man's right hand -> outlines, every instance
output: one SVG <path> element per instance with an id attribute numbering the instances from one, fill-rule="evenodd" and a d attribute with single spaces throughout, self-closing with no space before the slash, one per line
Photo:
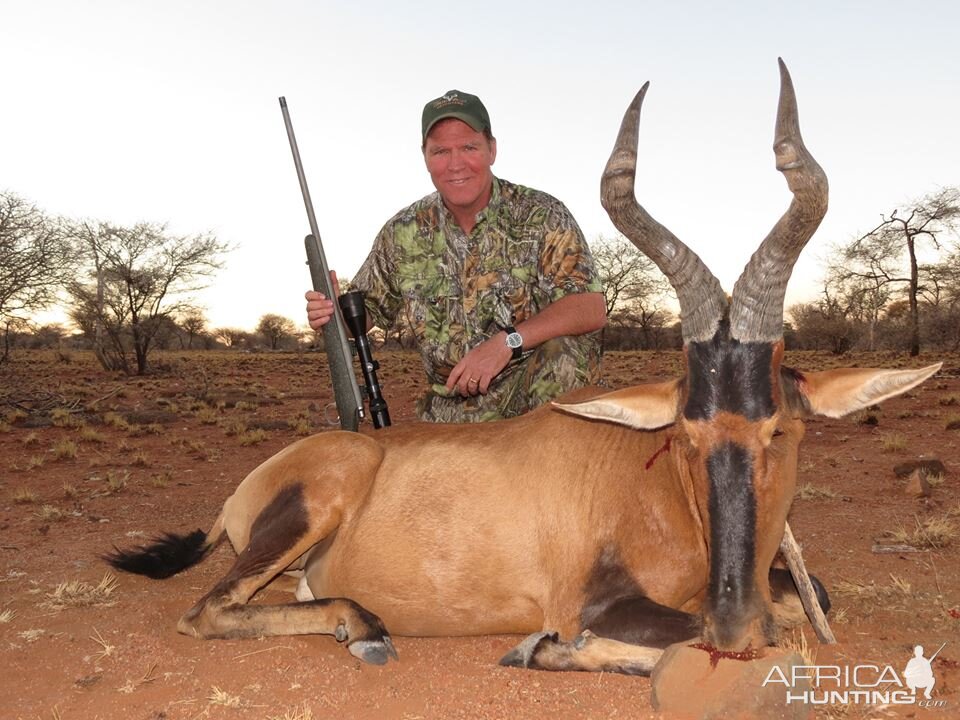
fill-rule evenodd
<path id="1" fill-rule="evenodd" d="M 331 270 L 330 277 L 335 297 L 331 299 L 319 291 L 309 291 L 305 293 L 307 315 L 308 323 L 313 330 L 318 331 L 331 320 L 334 314 L 336 298 L 340 296 L 339 284 L 335 271 Z"/>

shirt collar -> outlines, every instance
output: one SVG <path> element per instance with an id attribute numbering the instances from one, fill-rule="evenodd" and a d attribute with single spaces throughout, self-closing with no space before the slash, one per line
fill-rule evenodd
<path id="1" fill-rule="evenodd" d="M 496 215 L 502 203 L 501 183 L 495 175 L 492 180 L 492 189 L 490 198 L 487 205 L 483 209 L 479 211 L 475 217 L 475 229 L 488 218 Z M 459 227 L 453 215 L 444 203 L 441 195 L 438 191 L 436 194 L 436 203 L 444 224 L 449 227 Z"/>

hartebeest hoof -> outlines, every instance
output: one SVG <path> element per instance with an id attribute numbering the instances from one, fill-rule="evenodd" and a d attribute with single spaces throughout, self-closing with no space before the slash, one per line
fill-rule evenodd
<path id="1" fill-rule="evenodd" d="M 377 665 L 383 665 L 387 663 L 389 659 L 398 660 L 400 659 L 389 635 L 384 635 L 381 639 L 375 640 L 359 640 L 348 645 L 348 649 L 350 653 L 359 659 L 367 663 Z"/>
<path id="2" fill-rule="evenodd" d="M 557 633 L 538 632 L 530 635 L 518 645 L 504 656 L 499 662 L 501 666 L 526 668 L 537 667 L 533 663 L 538 647 L 545 641 L 556 643 L 559 637 Z"/>

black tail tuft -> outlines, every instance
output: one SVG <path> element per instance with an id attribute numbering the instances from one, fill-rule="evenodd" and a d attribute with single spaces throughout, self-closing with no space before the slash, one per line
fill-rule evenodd
<path id="1" fill-rule="evenodd" d="M 206 542 L 206 533 L 200 529 L 186 535 L 166 533 L 156 539 L 150 544 L 127 550 L 120 550 L 115 548 L 114 552 L 103 555 L 102 558 L 115 568 L 131 573 L 145 576 L 155 579 L 162 579 L 170 577 L 200 562 L 211 548 Z"/>

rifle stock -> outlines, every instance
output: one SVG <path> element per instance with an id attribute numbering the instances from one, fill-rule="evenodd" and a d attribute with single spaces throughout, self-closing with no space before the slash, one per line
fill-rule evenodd
<path id="1" fill-rule="evenodd" d="M 329 270 L 323 249 L 309 192 L 285 98 L 280 96 L 279 101 L 306 209 L 311 232 L 304 240 L 313 289 L 322 293 L 334 303 L 334 315 L 330 322 L 323 326 L 323 338 L 341 429 L 356 432 L 364 413 L 362 396 L 353 369 L 352 355 L 344 321 L 331 283 Z"/>

